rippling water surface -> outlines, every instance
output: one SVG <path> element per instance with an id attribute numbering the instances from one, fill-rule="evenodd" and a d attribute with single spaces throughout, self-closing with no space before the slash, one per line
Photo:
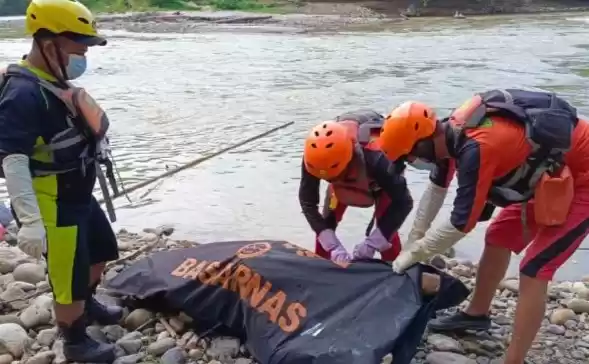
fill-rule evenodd
<path id="1" fill-rule="evenodd" d="M 117 227 L 135 229 L 167 223 L 175 224 L 178 237 L 204 242 L 232 239 L 266 238 L 287 239 L 307 247 L 312 247 L 313 237 L 300 211 L 297 195 L 303 137 L 312 124 L 352 109 L 371 107 L 384 112 L 407 98 L 429 102 L 443 115 L 476 91 L 497 87 L 536 87 L 557 91 L 589 114 L 589 42 L 587 16 L 547 16 L 444 20 L 434 23 L 423 20 L 407 22 L 379 32 L 320 35 L 252 34 L 209 33 L 188 35 L 172 34 L 134 34 L 110 31 L 110 46 L 90 51 L 90 71 L 80 81 L 108 111 L 112 123 L 111 136 L 117 165 L 127 187 L 212 151 L 288 121 L 296 121 L 295 125 L 276 134 L 209 161 L 157 184 L 131 194 L 132 205 L 120 198 Z M 360 240 L 371 214 L 367 210 L 351 209 L 340 227 L 340 234 L 350 248 Z M 481 224 L 458 245 L 458 256 L 477 259 L 482 247 L 485 224 Z M 15 61 L 28 50 L 29 41 L 21 39 L 0 39 L 0 64 Z M 561 278 L 589 273 L 589 252 L 580 250 L 561 272 Z M 407 174 L 414 197 L 418 200 L 427 182 L 427 174 L 412 170 Z M 440 217 L 449 215 L 453 193 L 447 200 Z M 412 215 L 401 231 L 406 234 L 412 220 Z M 5 196 L 3 184 L 0 193 Z"/>

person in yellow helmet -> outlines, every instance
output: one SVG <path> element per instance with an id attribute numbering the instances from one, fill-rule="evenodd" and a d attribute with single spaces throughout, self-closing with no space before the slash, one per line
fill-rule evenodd
<path id="1" fill-rule="evenodd" d="M 80 2 L 73 0 L 31 0 L 26 13 L 26 30 L 33 38 L 31 50 L 20 62 L 10 65 L 0 73 L 0 158 L 13 213 L 19 226 L 17 239 L 19 248 L 37 260 L 43 256 L 47 259 L 48 277 L 54 294 L 56 322 L 64 338 L 64 353 L 68 360 L 78 362 L 112 362 L 115 358 L 115 345 L 95 341 L 86 334 L 86 327 L 91 320 L 104 324 L 116 324 L 124 313 L 120 307 L 103 305 L 93 297 L 107 261 L 118 258 L 117 240 L 109 222 L 92 193 L 98 176 L 102 171 L 99 164 L 108 161 L 108 146 L 105 134 L 109 125 L 108 119 L 103 111 L 83 89 L 74 86 L 70 81 L 79 77 L 87 70 L 86 55 L 89 47 L 106 44 L 106 40 L 97 33 L 96 22 L 91 12 Z"/>

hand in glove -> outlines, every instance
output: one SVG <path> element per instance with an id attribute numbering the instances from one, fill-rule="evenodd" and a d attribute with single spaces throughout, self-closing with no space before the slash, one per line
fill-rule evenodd
<path id="1" fill-rule="evenodd" d="M 436 229 L 430 229 L 426 235 L 421 239 L 417 241 L 412 245 L 405 248 L 393 263 L 392 269 L 397 273 L 403 273 L 406 269 L 419 262 L 425 261 L 435 255 L 440 254 L 451 248 L 455 244 L 467 234 L 456 229 L 449 220 Z"/>
<path id="2" fill-rule="evenodd" d="M 382 252 L 387 250 L 391 248 L 392 244 L 383 236 L 380 230 L 377 227 L 362 243 L 358 244 L 354 247 L 353 254 L 354 259 L 362 259 L 373 258 L 376 251 Z"/>
<path id="3" fill-rule="evenodd" d="M 41 220 L 28 224 L 22 225 L 17 234 L 17 242 L 18 246 L 23 252 L 32 257 L 37 259 L 41 258 L 46 249 L 46 230 Z"/>
<path id="4" fill-rule="evenodd" d="M 348 263 L 352 258 L 348 252 L 347 252 L 343 246 L 341 246 L 331 251 L 330 256 L 332 261 L 338 263 Z"/>
<path id="5" fill-rule="evenodd" d="M 17 244 L 20 249 L 27 254 L 35 258 L 40 258 L 45 250 L 46 233 L 34 189 L 29 164 L 29 160 L 28 156 L 20 154 L 13 154 L 5 157 L 2 161 L 2 167 L 4 172 L 6 183 L 6 187 L 11 200 L 11 204 L 21 224 L 22 224 L 17 235 Z"/>
<path id="6" fill-rule="evenodd" d="M 349 254 L 345 249 L 333 230 L 329 229 L 325 229 L 319 234 L 318 239 L 324 250 L 330 253 L 331 260 L 335 262 L 348 262 L 352 259 Z"/>

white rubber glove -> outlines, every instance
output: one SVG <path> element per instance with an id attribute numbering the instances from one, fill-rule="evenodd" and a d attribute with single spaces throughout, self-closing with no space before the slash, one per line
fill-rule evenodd
<path id="1" fill-rule="evenodd" d="M 447 189 L 430 182 L 419 202 L 412 228 L 409 234 L 405 247 L 408 248 L 416 241 L 423 238 L 442 206 L 447 193 Z"/>
<path id="2" fill-rule="evenodd" d="M 3 161 L 2 165 L 6 181 L 6 185 L 12 206 L 16 214 L 21 225 L 17 235 L 17 243 L 19 248 L 27 254 L 37 259 L 41 258 L 46 249 L 46 232 L 40 212 L 36 196 L 33 189 L 31 173 L 29 167 L 29 159 L 26 155 L 18 154 L 6 156 Z"/>
<path id="3" fill-rule="evenodd" d="M 466 235 L 466 234 L 456 229 L 449 220 L 436 229 L 430 229 L 422 239 L 415 241 L 412 245 L 405 248 L 393 263 L 393 270 L 397 273 L 403 273 L 406 269 L 419 262 L 423 262 L 437 254 L 441 254 L 450 248 Z"/>

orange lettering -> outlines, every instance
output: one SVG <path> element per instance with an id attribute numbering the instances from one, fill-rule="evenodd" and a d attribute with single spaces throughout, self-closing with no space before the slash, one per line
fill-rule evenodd
<path id="1" fill-rule="evenodd" d="M 254 273 L 250 280 L 242 287 L 241 286 L 240 296 L 245 299 L 250 296 L 250 305 L 254 308 L 256 308 L 264 298 L 271 288 L 271 283 L 265 281 L 263 287 L 261 287 L 261 277 L 258 273 Z"/>
<path id="2" fill-rule="evenodd" d="M 243 288 L 247 283 L 247 282 L 251 277 L 252 274 L 250 269 L 243 265 L 238 265 L 235 274 L 234 278 L 232 281 L 231 290 L 237 293 L 245 292 Z M 246 297 L 241 296 L 242 299 L 245 299 Z"/>
<path id="3" fill-rule="evenodd" d="M 198 265 L 194 266 L 189 270 L 188 270 L 184 276 L 184 278 L 189 279 L 197 280 L 199 275 L 203 269 L 207 267 L 208 262 L 206 260 L 201 262 Z"/>
<path id="4" fill-rule="evenodd" d="M 176 268 L 171 272 L 171 275 L 179 277 L 183 277 L 192 267 L 196 265 L 198 261 L 197 260 L 192 258 L 188 258 Z"/>
<path id="5" fill-rule="evenodd" d="M 284 331 L 289 333 L 293 332 L 298 329 L 301 323 L 301 319 L 307 317 L 307 311 L 306 307 L 302 304 L 298 302 L 294 302 L 287 307 L 285 316 L 281 316 L 278 320 L 278 324 L 280 328 Z"/>
<path id="6" fill-rule="evenodd" d="M 213 279 L 217 273 L 218 275 L 218 270 L 220 266 L 220 262 L 216 261 L 215 261 L 211 263 L 199 274 L 199 280 L 205 284 L 215 284 L 214 280 Z"/>
<path id="7" fill-rule="evenodd" d="M 228 277 L 226 276 L 230 276 L 233 268 L 233 264 L 230 263 L 226 265 L 214 276 L 210 278 L 208 282 L 206 282 L 207 284 L 214 285 L 221 284 L 226 289 L 225 284 Z"/>
<path id="8" fill-rule="evenodd" d="M 258 309 L 259 312 L 262 313 L 266 312 L 268 315 L 271 322 L 276 323 L 277 320 L 286 300 L 286 294 L 282 291 L 278 291 L 275 295 L 267 299 Z"/>

